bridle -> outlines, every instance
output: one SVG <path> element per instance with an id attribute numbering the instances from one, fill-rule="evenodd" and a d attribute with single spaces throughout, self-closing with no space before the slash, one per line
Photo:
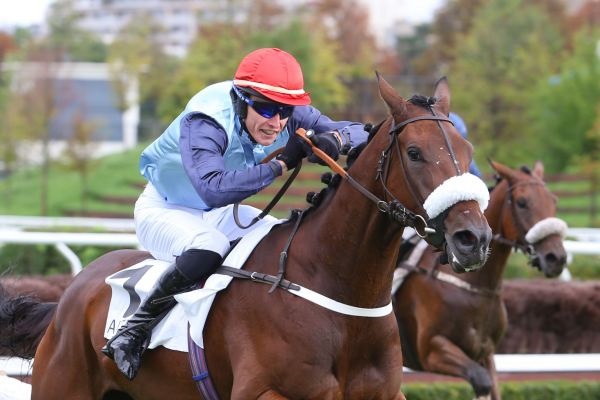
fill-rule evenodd
<path id="1" fill-rule="evenodd" d="M 542 186 L 547 190 L 546 185 L 542 182 L 534 180 L 526 182 L 519 182 L 513 185 L 509 185 L 506 193 L 504 206 L 502 207 L 500 217 L 500 231 L 493 236 L 493 240 L 505 245 L 512 247 L 515 251 L 519 250 L 528 257 L 528 262 L 533 265 L 539 256 L 538 256 L 533 244 L 529 243 L 524 239 L 530 228 L 524 226 L 520 218 L 517 218 L 518 214 L 516 203 L 513 198 L 513 190 L 518 187 L 525 186 Z M 513 240 L 507 238 L 503 231 L 503 222 L 505 209 L 510 207 L 512 215 L 512 219 L 517 229 L 517 238 Z"/>
<path id="2" fill-rule="evenodd" d="M 311 146 L 315 155 L 325 162 L 328 166 L 368 199 L 375 203 L 378 210 L 405 227 L 412 227 L 419 236 L 434 245 L 443 243 L 444 237 L 441 229 L 435 229 L 428 226 L 428 220 L 424 217 L 409 210 L 396 198 L 386 184 L 389 174 L 391 162 L 390 154 L 394 148 L 399 156 L 400 166 L 404 165 L 398 138 L 407 125 L 420 121 L 436 121 L 448 148 L 452 163 L 456 167 L 457 177 L 461 173 L 453 150 L 450 144 L 445 130 L 441 122 L 453 123 L 449 118 L 436 115 L 431 105 L 433 100 L 428 98 L 428 107 L 432 114 L 410 118 L 397 124 L 394 120 L 389 132 L 390 142 L 382 152 L 378 162 L 375 179 L 381 182 L 384 192 L 384 197 L 392 200 L 381 199 L 363 186 L 350 175 L 324 152 L 314 145 L 311 139 L 314 134 L 311 130 L 298 129 L 296 133 Z M 280 253 L 279 268 L 276 276 L 234 269 L 222 265 L 216 272 L 242 279 L 249 279 L 256 282 L 267 283 L 271 285 L 270 293 L 279 287 L 294 293 L 300 289 L 308 290 L 284 279 L 288 252 L 293 239 L 300 226 L 305 211 L 296 210 L 295 223 L 282 252 Z M 342 311 L 350 315 L 373 316 L 383 316 L 391 312 L 391 302 L 386 306 L 373 309 L 358 309 L 352 306 L 352 311 Z M 405 180 L 410 188 L 411 196 L 419 204 L 417 195 L 412 188 L 404 167 L 401 167 Z M 433 219 L 441 218 L 440 225 L 448 212 L 443 212 Z M 374 136 L 382 125 L 380 124 L 370 135 Z M 348 305 L 341 305 L 343 310 L 348 310 Z"/>
<path id="3" fill-rule="evenodd" d="M 404 165 L 403 157 L 400 147 L 398 138 L 406 126 L 412 123 L 420 121 L 429 120 L 436 121 L 446 145 L 452 162 L 456 169 L 457 175 L 461 174 L 460 167 L 456 161 L 456 157 L 445 130 L 441 122 L 448 122 L 454 125 L 450 119 L 445 117 L 436 115 L 430 104 L 432 100 L 428 100 L 428 108 L 433 115 L 419 116 L 411 118 L 396 124 L 395 121 L 389 131 L 390 141 L 388 145 L 382 153 L 379 160 L 375 179 L 380 180 L 383 187 L 386 198 L 392 198 L 387 202 L 377 199 L 379 211 L 385 212 L 394 220 L 405 226 L 412 227 L 418 235 L 436 247 L 440 246 L 444 240 L 442 227 L 443 221 L 447 213 L 442 213 L 433 219 L 428 219 L 409 210 L 394 196 L 387 186 L 386 183 L 391 163 L 390 154 L 394 148 L 401 164 Z M 420 199 L 415 192 L 411 180 L 403 166 L 401 169 L 411 195 L 417 204 L 423 204 L 424 199 Z M 380 204 L 385 204 L 385 207 L 381 207 Z"/>

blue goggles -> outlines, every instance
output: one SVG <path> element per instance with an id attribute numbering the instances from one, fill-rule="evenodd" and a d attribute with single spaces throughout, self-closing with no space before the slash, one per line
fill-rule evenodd
<path id="1" fill-rule="evenodd" d="M 253 100 L 247 97 L 233 84 L 233 88 L 238 97 L 250 106 L 261 116 L 268 119 L 272 118 L 279 113 L 281 119 L 285 119 L 291 116 L 294 110 L 294 106 L 284 105 L 280 105 L 275 103 L 269 102 L 265 102 Z"/>

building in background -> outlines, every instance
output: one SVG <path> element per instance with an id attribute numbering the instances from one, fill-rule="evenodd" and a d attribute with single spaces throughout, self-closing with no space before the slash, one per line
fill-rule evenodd
<path id="1" fill-rule="evenodd" d="M 249 4 L 247 0 L 224 1 L 204 0 L 74 0 L 73 4 L 75 9 L 80 13 L 81 19 L 78 25 L 82 28 L 94 33 L 100 37 L 104 43 L 111 43 L 122 28 L 137 16 L 146 16 L 151 18 L 163 28 L 156 35 L 158 42 L 162 44 L 163 50 L 168 54 L 180 57 L 184 56 L 189 46 L 196 37 L 201 20 L 213 21 L 219 18 L 236 18 L 236 10 L 242 10 L 242 6 Z"/>
<path id="2" fill-rule="evenodd" d="M 65 153 L 67 146 L 81 146 L 83 151 L 88 147 L 92 157 L 98 157 L 132 148 L 138 143 L 138 130 L 140 115 L 138 100 L 138 84 L 136 80 L 130 80 L 122 95 L 115 92 L 107 64 L 101 63 L 4 63 L 2 69 L 12 75 L 12 90 L 25 92 L 33 89 L 38 90 L 33 85 L 37 82 L 49 79 L 52 84 L 39 91 L 39 96 L 47 95 L 51 103 L 45 106 L 52 111 L 49 123 L 49 154 L 52 159 L 61 158 Z M 41 152 L 41 141 L 24 142 L 18 150 L 19 158 L 28 163 L 38 163 Z M 86 137 L 79 138 L 79 142 L 73 142 L 77 130 L 83 126 L 87 127 Z"/>

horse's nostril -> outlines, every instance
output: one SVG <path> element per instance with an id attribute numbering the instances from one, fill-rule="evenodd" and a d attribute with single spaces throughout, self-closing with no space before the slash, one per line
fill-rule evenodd
<path id="1" fill-rule="evenodd" d="M 478 241 L 477 236 L 467 230 L 457 232 L 453 235 L 456 244 L 458 245 L 463 249 L 470 250 L 476 248 L 478 245 Z"/>
<path id="2" fill-rule="evenodd" d="M 566 264 L 566 255 L 562 255 L 558 256 L 556 254 L 552 253 L 547 253 L 544 258 L 545 262 L 549 265 L 555 264 L 558 265 L 562 265 Z"/>
<path id="3" fill-rule="evenodd" d="M 557 261 L 557 257 L 552 253 L 550 253 L 546 255 L 545 258 L 546 263 L 555 263 Z"/>

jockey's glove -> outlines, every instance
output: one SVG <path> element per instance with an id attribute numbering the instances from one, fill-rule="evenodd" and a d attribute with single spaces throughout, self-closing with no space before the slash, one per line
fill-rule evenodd
<path id="1" fill-rule="evenodd" d="M 283 151 L 278 155 L 277 155 L 276 159 L 284 162 L 288 170 L 295 168 L 302 159 L 308 155 L 308 145 L 304 143 L 302 139 L 296 134 L 292 134 L 289 139 Z"/>
<path id="2" fill-rule="evenodd" d="M 328 131 L 316 134 L 311 139 L 314 145 L 325 153 L 334 160 L 338 159 L 341 152 L 346 148 L 345 144 L 349 141 L 340 132 L 333 130 L 335 131 Z M 318 163 L 325 166 L 327 164 L 314 154 L 310 154 L 308 158 L 308 162 Z"/>

